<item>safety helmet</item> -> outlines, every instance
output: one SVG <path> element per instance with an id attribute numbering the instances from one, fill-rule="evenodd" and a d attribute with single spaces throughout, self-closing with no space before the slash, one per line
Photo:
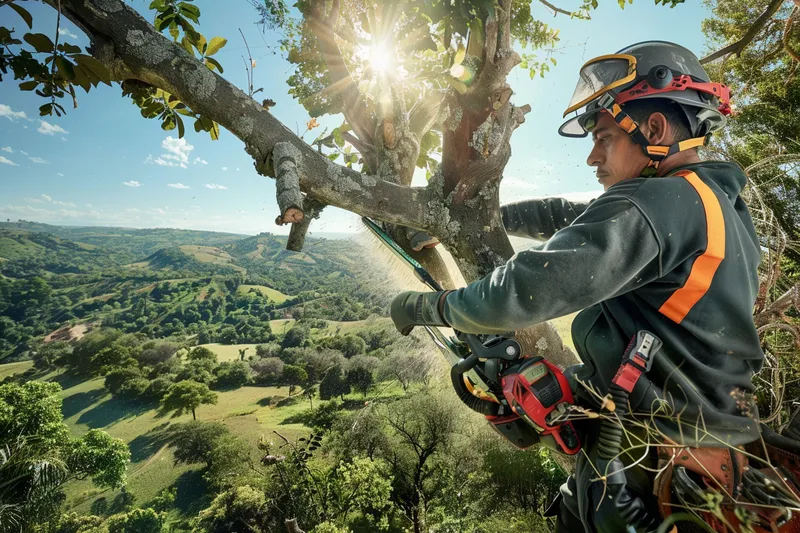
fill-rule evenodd
<path id="1" fill-rule="evenodd" d="M 559 129 L 560 135 L 568 137 L 586 137 L 595 126 L 598 113 L 605 111 L 614 117 L 618 125 L 627 131 L 651 159 L 644 175 L 654 174 L 660 161 L 677 152 L 704 145 L 708 135 L 723 128 L 731 111 L 729 89 L 723 84 L 713 83 L 695 55 L 684 47 L 666 41 L 647 41 L 624 48 L 616 54 L 601 56 L 591 60 L 582 67 L 578 83 L 564 115 L 576 112 L 575 116 L 566 121 Z M 625 104 L 633 100 L 653 98 L 664 99 L 677 104 L 686 116 L 693 138 L 668 146 L 653 146 L 641 132 L 638 125 L 623 109 Z"/>

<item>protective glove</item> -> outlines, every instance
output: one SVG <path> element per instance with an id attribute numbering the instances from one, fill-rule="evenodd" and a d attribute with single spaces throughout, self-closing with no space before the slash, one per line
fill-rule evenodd
<path id="1" fill-rule="evenodd" d="M 397 330 L 403 335 L 408 335 L 414 327 L 419 325 L 440 326 L 450 326 L 443 318 L 443 307 L 446 296 L 453 291 L 425 292 L 406 291 L 396 296 L 391 303 L 390 314 Z"/>

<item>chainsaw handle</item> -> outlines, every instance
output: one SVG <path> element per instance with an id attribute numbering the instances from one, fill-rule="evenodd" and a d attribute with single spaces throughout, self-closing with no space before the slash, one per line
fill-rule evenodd
<path id="1" fill-rule="evenodd" d="M 467 387 L 464 381 L 464 370 L 459 370 L 459 363 L 451 368 L 451 378 L 452 384 L 459 399 L 468 407 L 472 410 L 485 416 L 498 416 L 500 405 L 491 401 L 479 398 L 472 394 Z M 470 358 L 461 361 L 466 361 Z"/>

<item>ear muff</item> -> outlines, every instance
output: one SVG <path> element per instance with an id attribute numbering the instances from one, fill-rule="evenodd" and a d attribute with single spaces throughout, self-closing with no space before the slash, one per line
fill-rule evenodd
<path id="1" fill-rule="evenodd" d="M 647 80 L 651 87 L 660 90 L 664 89 L 672 83 L 673 79 L 672 71 L 666 65 L 657 65 L 650 69 L 647 76 Z"/>

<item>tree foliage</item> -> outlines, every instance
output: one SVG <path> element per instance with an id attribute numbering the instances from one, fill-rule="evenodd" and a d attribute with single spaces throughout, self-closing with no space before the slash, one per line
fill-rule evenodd
<path id="1" fill-rule="evenodd" d="M 196 420 L 196 410 L 200 405 L 217 403 L 217 394 L 209 389 L 207 385 L 189 380 L 174 383 L 160 402 L 165 411 L 174 411 L 174 416 L 178 416 L 190 411 L 193 416 L 193 420 Z"/>

